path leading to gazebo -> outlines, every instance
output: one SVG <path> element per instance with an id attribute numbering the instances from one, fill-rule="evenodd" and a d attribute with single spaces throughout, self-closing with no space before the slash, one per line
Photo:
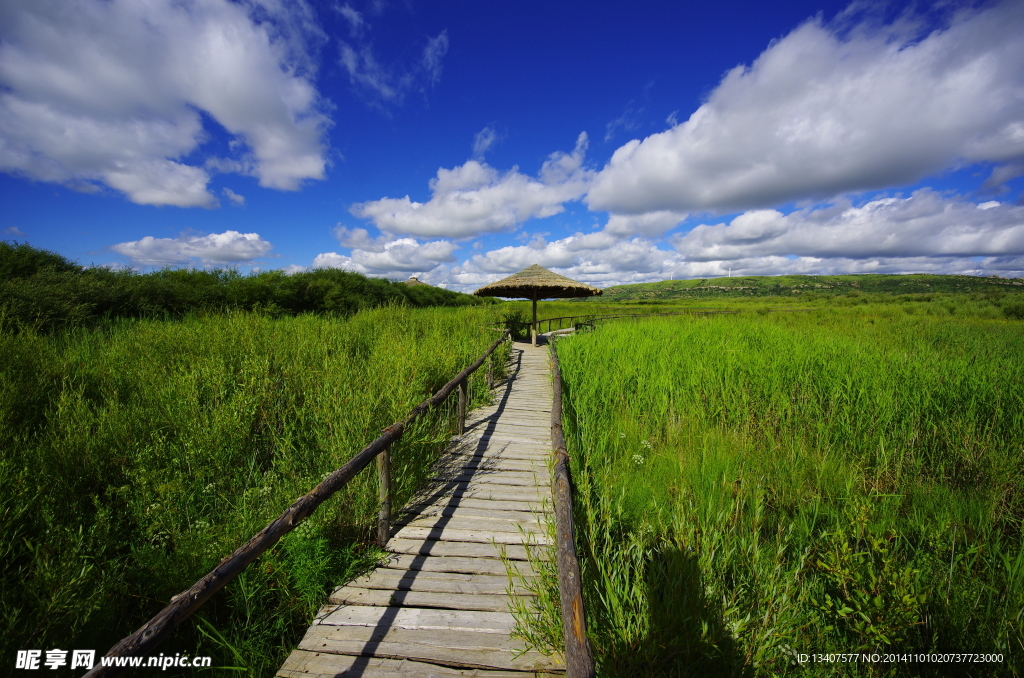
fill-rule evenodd
<path id="1" fill-rule="evenodd" d="M 524 542 L 548 543 L 541 512 L 550 508 L 551 406 L 552 398 L 547 347 L 512 344 L 510 377 L 494 391 L 494 405 L 472 411 L 467 419 L 467 433 L 454 439 L 436 466 L 435 481 L 409 505 L 393 529 L 386 549 L 392 553 L 387 562 L 371 573 L 336 589 L 278 675 L 287 678 L 318 676 L 479 676 L 517 678 L 539 672 L 564 672 L 564 666 L 537 652 L 520 653 L 523 643 L 510 637 L 514 622 L 509 610 L 510 596 L 526 596 L 519 586 L 512 591 L 501 552 L 526 579 L 532 576 Z"/>

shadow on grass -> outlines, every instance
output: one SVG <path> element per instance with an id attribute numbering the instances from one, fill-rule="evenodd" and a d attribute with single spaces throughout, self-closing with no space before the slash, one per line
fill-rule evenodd
<path id="1" fill-rule="evenodd" d="M 615 638 L 595 639 L 594 652 L 600 657 L 601 676 L 635 678 L 639 676 L 743 676 L 743 659 L 725 623 L 722 609 L 716 602 L 706 598 L 702 575 L 695 554 L 667 544 L 654 550 L 645 564 L 644 584 L 648 605 L 647 632 L 641 640 L 629 642 Z"/>

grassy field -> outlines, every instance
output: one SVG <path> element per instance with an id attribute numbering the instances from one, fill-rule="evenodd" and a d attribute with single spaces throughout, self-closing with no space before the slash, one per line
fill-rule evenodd
<path id="1" fill-rule="evenodd" d="M 603 302 L 644 302 L 683 299 L 703 301 L 726 298 L 791 297 L 799 298 L 846 295 L 852 293 L 900 295 L 913 294 L 978 294 L 999 295 L 1024 293 L 1024 279 L 957 275 L 914 274 L 910 275 L 864 274 L 860 275 L 808 275 L 752 276 L 663 281 L 607 287 L 599 299 Z"/>
<path id="2" fill-rule="evenodd" d="M 388 308 L 362 312 L 346 320 L 307 316 L 273 319 L 263 314 L 236 313 L 171 321 L 119 321 L 102 330 L 77 330 L 45 336 L 26 331 L 0 333 L 0 609 L 0 653 L 10 662 L 18 648 L 106 649 L 136 628 L 300 496 L 482 353 L 495 336 L 479 327 L 493 318 L 481 309 L 427 309 Z M 214 656 L 214 665 L 239 667 L 254 675 L 271 675 L 299 638 L 331 586 L 374 564 L 378 551 L 368 546 L 376 515 L 376 476 L 370 468 L 221 592 L 159 648 L 161 652 Z M 453 428 L 453 404 L 421 419 L 393 450 L 394 491 L 399 506 L 423 479 Z M 487 398 L 482 372 L 472 379 L 472 400 Z"/>
<path id="3" fill-rule="evenodd" d="M 1019 675 L 1024 651 L 1024 562 L 1021 523 L 1024 513 L 1024 327 L 987 299 L 970 297 L 915 299 L 857 295 L 812 306 L 811 313 L 761 313 L 607 322 L 593 332 L 558 340 L 565 386 L 566 433 L 578 491 L 576 513 L 590 629 L 601 675 Z M 1000 664 L 796 665 L 797 654 L 830 652 L 1001 652 Z M 553 605 L 548 604 L 540 622 L 524 621 L 522 632 L 538 646 L 559 647 L 562 631 Z M 554 601 L 554 581 L 548 577 L 540 601 Z"/>

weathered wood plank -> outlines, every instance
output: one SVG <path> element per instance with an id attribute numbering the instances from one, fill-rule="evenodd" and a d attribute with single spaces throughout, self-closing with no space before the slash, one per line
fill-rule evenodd
<path id="1" fill-rule="evenodd" d="M 432 528 L 424 527 L 407 526 L 402 528 L 396 533 L 395 537 L 405 539 L 457 541 L 465 542 L 507 544 L 526 544 L 530 543 L 543 544 L 551 543 L 549 537 L 545 534 L 536 533 L 504 532 L 469 529 L 460 529 L 436 527 Z"/>
<path id="2" fill-rule="evenodd" d="M 433 630 L 464 631 L 510 635 L 515 623 L 511 612 L 469 611 L 457 611 L 422 608 L 398 607 L 332 606 L 334 609 L 317 620 L 316 624 L 332 626 L 387 626 L 412 630 Z"/>
<path id="3" fill-rule="evenodd" d="M 430 486 L 445 490 L 447 495 L 455 498 L 472 497 L 510 501 L 521 501 L 538 503 L 547 498 L 542 490 L 520 486 L 505 486 L 492 484 L 480 481 L 466 482 L 456 482 L 446 483 L 441 481 Z"/>
<path id="4" fill-rule="evenodd" d="M 408 570 L 397 570 L 380 568 L 367 575 L 356 579 L 345 586 L 351 588 L 374 589 L 392 591 L 408 591 L 482 595 L 501 595 L 507 592 L 510 580 L 504 575 L 473 574 Z M 522 575 L 525 580 L 533 575 Z M 519 595 L 529 595 L 524 591 Z"/>
<path id="5" fill-rule="evenodd" d="M 329 598 L 330 603 L 341 605 L 386 606 L 406 606 L 410 607 L 504 612 L 509 609 L 509 597 L 504 595 L 464 594 L 455 596 L 447 593 L 416 591 L 394 591 L 347 587 L 341 587 L 333 592 Z"/>
<path id="6" fill-rule="evenodd" d="M 536 521 L 514 521 L 504 518 L 464 515 L 457 513 L 451 516 L 440 516 L 420 515 L 406 522 L 402 526 L 430 528 L 451 529 L 478 530 L 485 532 L 515 532 L 524 531 L 528 533 L 544 533 L 547 528 Z"/>
<path id="7" fill-rule="evenodd" d="M 421 508 L 425 510 L 439 507 L 448 508 L 474 508 L 488 510 L 533 514 L 537 513 L 546 514 L 551 512 L 550 502 L 539 501 L 529 502 L 514 500 L 500 500 L 469 496 L 455 498 L 448 495 L 434 499 L 427 498 L 409 503 L 409 508 Z"/>
<path id="8" fill-rule="evenodd" d="M 543 514 L 536 514 L 524 511 L 516 511 L 511 514 L 507 511 L 461 506 L 452 506 L 446 504 L 442 505 L 424 506 L 417 507 L 416 511 L 401 516 L 400 520 L 410 520 L 420 516 L 427 517 L 435 516 L 440 517 L 475 517 L 503 521 L 510 521 L 523 524 L 529 523 L 542 524 L 544 518 Z"/>
<path id="9" fill-rule="evenodd" d="M 397 628 L 339 627 L 313 626 L 299 644 L 300 649 L 324 653 L 354 654 L 425 661 L 454 667 L 516 669 L 523 671 L 543 670 L 559 667 L 555 660 L 533 651 L 517 656 L 512 651 L 522 648 L 522 642 L 489 634 L 424 630 L 409 630 Z"/>
<path id="10" fill-rule="evenodd" d="M 407 554 L 391 554 L 383 567 L 404 571 L 409 570 L 487 574 L 499 576 L 505 576 L 507 572 L 505 562 L 495 557 L 451 557 L 423 556 Z M 509 561 L 521 574 L 528 576 L 534 574 L 528 561 Z"/>
<path id="11" fill-rule="evenodd" d="M 356 678 L 366 676 L 373 676 L 377 678 L 526 678 L 528 674 L 518 671 L 455 668 L 405 659 L 401 660 L 353 655 L 341 655 L 312 652 L 305 650 L 296 650 L 289 657 L 285 664 L 276 675 L 280 678 Z"/>
<path id="12" fill-rule="evenodd" d="M 485 469 L 471 469 L 453 476 L 439 479 L 444 482 L 484 482 L 502 485 L 521 485 L 536 488 L 538 484 L 538 472 L 528 471 L 509 471 L 505 470 L 496 471 Z"/>
<path id="13" fill-rule="evenodd" d="M 500 544 L 496 546 L 488 543 L 411 539 L 407 539 L 403 537 L 393 537 L 388 544 L 388 550 L 394 553 L 429 556 L 487 558 L 500 558 L 502 546 L 507 559 L 518 561 L 528 561 L 526 546 L 517 544 Z M 550 557 L 550 553 L 543 551 L 546 556 Z"/>

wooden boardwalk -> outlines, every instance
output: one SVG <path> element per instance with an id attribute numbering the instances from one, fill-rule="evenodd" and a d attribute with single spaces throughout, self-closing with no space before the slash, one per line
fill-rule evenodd
<path id="1" fill-rule="evenodd" d="M 496 678 L 523 678 L 527 674 L 564 672 L 564 666 L 534 651 L 516 656 L 523 643 L 509 637 L 514 623 L 509 607 L 510 582 L 500 549 L 525 578 L 533 577 L 523 541 L 548 544 L 541 513 L 550 507 L 551 389 L 547 348 L 513 343 L 509 379 L 494 390 L 495 404 L 469 413 L 466 434 L 455 439 L 438 463 L 434 482 L 409 505 L 391 532 L 389 561 L 369 574 L 336 589 L 278 675 L 284 678 L 322 676 L 476 676 Z M 527 595 L 517 588 L 512 595 Z"/>

